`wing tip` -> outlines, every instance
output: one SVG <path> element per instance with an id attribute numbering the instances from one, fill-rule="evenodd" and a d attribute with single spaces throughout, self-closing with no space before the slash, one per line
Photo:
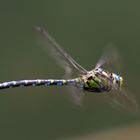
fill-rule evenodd
<path id="1" fill-rule="evenodd" d="M 39 26 L 36 26 L 34 27 L 37 31 L 42 32 L 45 30 L 43 28 Z"/>

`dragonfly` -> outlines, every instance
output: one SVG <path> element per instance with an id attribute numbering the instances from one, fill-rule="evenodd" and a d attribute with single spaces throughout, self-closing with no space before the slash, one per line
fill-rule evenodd
<path id="1" fill-rule="evenodd" d="M 51 86 L 64 86 L 68 88 L 69 92 L 74 95 L 75 101 L 78 105 L 81 101 L 83 96 L 83 93 L 109 93 L 113 91 L 114 92 L 115 91 L 113 98 L 114 102 L 118 104 L 127 106 L 127 108 L 131 107 L 133 111 L 133 109 L 138 110 L 139 106 L 137 102 L 134 98 L 134 97 L 130 96 L 125 93 L 121 92 L 123 85 L 123 77 L 115 73 L 111 72 L 108 71 L 102 68 L 103 65 L 107 63 L 108 59 L 104 57 L 102 57 L 96 65 L 94 69 L 90 70 L 91 71 L 87 70 L 83 67 L 77 62 L 67 53 L 62 48 L 56 41 L 45 29 L 40 27 L 36 27 L 37 31 L 39 31 L 43 36 L 47 42 L 49 46 L 50 47 L 46 50 L 51 53 L 65 70 L 65 79 L 43 79 L 25 80 L 11 81 L 0 83 L 0 89 L 3 89 L 17 87 L 38 86 L 43 86 L 43 85 L 48 87 Z"/>

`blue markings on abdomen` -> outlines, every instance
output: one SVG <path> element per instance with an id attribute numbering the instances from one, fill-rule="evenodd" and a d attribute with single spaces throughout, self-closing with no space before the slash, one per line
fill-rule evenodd
<path id="1" fill-rule="evenodd" d="M 46 80 L 45 85 L 46 86 L 50 86 L 50 80 Z"/>
<path id="2" fill-rule="evenodd" d="M 74 85 L 72 86 L 76 85 L 76 80 L 72 79 L 73 80 L 67 80 L 69 86 L 70 85 Z"/>
<path id="3" fill-rule="evenodd" d="M 61 80 L 60 79 L 57 83 L 58 86 L 62 86 L 63 85 L 63 81 Z"/>
<path id="4" fill-rule="evenodd" d="M 65 80 L 61 79 L 63 80 L 59 79 L 61 80 L 51 79 L 46 79 L 48 80 L 44 79 L 38 79 L 34 80 L 27 80 L 13 81 L 0 83 L 0 89 L 3 89 L 13 87 L 17 87 L 32 86 L 39 86 L 43 85 L 48 86 L 54 85 L 59 86 L 67 85 L 71 85 L 75 86 L 76 84 L 76 80 L 72 79 L 68 80 Z"/>

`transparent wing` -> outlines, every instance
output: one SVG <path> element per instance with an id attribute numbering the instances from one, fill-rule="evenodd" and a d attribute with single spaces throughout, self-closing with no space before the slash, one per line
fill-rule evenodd
<path id="1" fill-rule="evenodd" d="M 115 73 L 117 72 L 121 72 L 122 74 L 122 61 L 121 61 L 119 52 L 115 46 L 111 44 L 110 44 L 104 52 L 100 59 L 99 60 L 95 68 L 99 68 L 103 66 L 108 70 L 111 72 Z M 115 91 L 108 94 L 109 99 L 111 99 L 112 103 L 111 101 L 111 106 L 116 106 L 117 108 L 117 106 L 125 109 L 131 111 L 135 112 L 139 112 L 139 104 L 135 97 L 129 92 L 124 89 L 120 90 L 122 91 Z"/>
<path id="2" fill-rule="evenodd" d="M 103 66 L 106 66 L 104 67 L 108 69 L 106 70 L 110 70 L 114 72 L 117 71 L 120 71 L 122 68 L 120 56 L 120 54 L 118 50 L 113 44 L 111 44 L 107 45 L 107 46 L 99 60 L 96 65 L 95 68 L 99 68 Z M 115 71 L 113 71 L 114 69 Z"/>
<path id="3" fill-rule="evenodd" d="M 115 92 L 110 94 L 109 97 L 112 101 L 111 103 L 111 107 L 112 106 L 119 109 L 121 108 L 129 111 L 140 115 L 140 111 L 139 104 L 135 97 L 129 92 L 123 89 L 124 90 L 122 90 L 119 92 Z M 116 105 L 118 106 L 115 106 Z"/>
<path id="4" fill-rule="evenodd" d="M 84 90 L 79 87 L 78 87 L 74 86 L 76 87 L 72 86 L 66 86 L 65 88 L 68 95 L 73 102 L 77 105 L 82 106 L 84 93 L 83 91 Z M 71 69 L 68 69 L 68 66 L 67 69 L 67 70 L 63 78 L 66 79 L 72 79 L 70 78 L 74 75 L 71 74 L 73 74 Z"/>
<path id="5" fill-rule="evenodd" d="M 69 71 L 71 71 L 71 75 L 73 73 L 75 73 L 79 75 L 87 73 L 87 71 L 79 64 L 69 55 L 68 55 L 52 37 L 46 30 L 40 27 L 36 27 L 36 28 L 45 38 L 47 42 L 50 46 L 47 48 L 46 46 L 45 50 L 50 53 L 51 51 L 51 53 L 63 68 L 65 69 L 66 73 Z"/>
<path id="6" fill-rule="evenodd" d="M 45 38 L 49 46 L 44 48 L 45 50 L 46 51 L 50 53 L 59 63 L 65 70 L 65 73 L 64 78 L 69 79 L 74 78 L 74 76 L 80 76 L 87 73 L 86 69 L 85 69 L 80 65 L 69 55 L 63 50 L 60 46 L 51 36 L 48 32 L 44 29 L 40 27 L 36 27 L 36 28 Z M 82 89 L 81 89 L 77 87 L 67 86 L 69 87 L 64 87 L 68 90 L 66 91 L 75 104 L 80 105 L 82 104 L 83 94 Z"/>
<path id="7" fill-rule="evenodd" d="M 71 86 L 67 86 L 69 87 L 65 87 L 67 91 L 68 95 L 70 98 L 76 105 L 81 106 L 82 106 L 84 94 L 83 90 L 77 87 Z"/>

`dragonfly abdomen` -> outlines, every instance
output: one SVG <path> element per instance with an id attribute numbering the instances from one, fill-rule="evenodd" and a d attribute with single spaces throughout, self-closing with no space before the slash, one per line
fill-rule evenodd
<path id="1" fill-rule="evenodd" d="M 49 86 L 54 85 L 58 86 L 69 85 L 76 85 L 77 81 L 76 79 L 71 79 L 67 80 L 61 79 L 60 80 L 56 79 L 46 79 L 48 80 L 44 79 L 38 79 L 34 80 L 28 80 L 12 81 L 0 83 L 0 89 L 3 89 L 13 87 L 17 87 L 32 86 L 44 86 L 42 85 Z"/>

